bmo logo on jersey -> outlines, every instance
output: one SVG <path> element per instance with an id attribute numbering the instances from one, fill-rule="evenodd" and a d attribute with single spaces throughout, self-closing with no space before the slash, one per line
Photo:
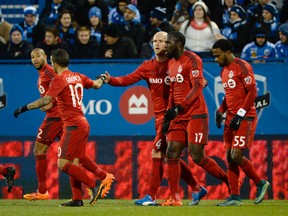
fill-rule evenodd
<path id="1" fill-rule="evenodd" d="M 149 78 L 149 83 L 154 84 L 162 84 L 163 83 L 163 79 L 161 78 Z M 164 78 L 164 82 L 166 85 L 170 85 L 170 80 L 169 76 L 167 76 Z"/>
<path id="2" fill-rule="evenodd" d="M 144 124 L 151 120 L 152 119 L 154 114 L 153 103 L 151 97 L 151 95 L 149 89 L 143 86 L 136 86 L 128 89 L 124 92 L 120 99 L 119 106 L 120 113 L 121 113 L 125 120 L 133 124 Z"/>

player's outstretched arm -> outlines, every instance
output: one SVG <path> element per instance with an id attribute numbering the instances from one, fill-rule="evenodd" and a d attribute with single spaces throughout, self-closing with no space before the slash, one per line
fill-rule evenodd
<path id="1" fill-rule="evenodd" d="M 35 109 L 43 107 L 47 105 L 52 101 L 52 97 L 48 95 L 45 95 L 45 96 L 31 103 L 30 103 L 27 105 L 17 108 L 14 112 L 14 117 L 16 117 L 17 118 L 20 114 L 25 112 L 29 110 Z"/>

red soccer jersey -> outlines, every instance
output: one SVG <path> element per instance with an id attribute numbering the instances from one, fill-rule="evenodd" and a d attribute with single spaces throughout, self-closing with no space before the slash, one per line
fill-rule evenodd
<path id="1" fill-rule="evenodd" d="M 181 57 L 177 60 L 175 59 L 171 59 L 168 66 L 169 70 L 170 82 L 170 90 L 169 107 L 175 106 L 176 104 L 180 104 L 184 108 L 184 112 L 179 114 L 177 117 L 178 120 L 189 120 L 193 116 L 203 114 L 208 114 L 208 110 L 207 107 L 202 90 L 203 90 L 202 82 L 204 82 L 203 71 L 203 67 L 201 58 L 194 53 L 189 51 L 185 51 Z"/>
<path id="2" fill-rule="evenodd" d="M 154 112 L 155 116 L 165 113 L 167 107 L 169 95 L 169 77 L 167 73 L 169 59 L 163 62 L 157 62 L 155 58 L 144 62 L 132 73 L 125 76 L 117 77 L 111 77 L 109 84 L 113 86 L 127 86 L 135 83 L 141 80 L 145 80 L 150 90 L 152 99 L 154 106 Z"/>
<path id="3" fill-rule="evenodd" d="M 55 73 L 53 69 L 50 65 L 46 64 L 42 69 L 37 72 L 39 72 L 39 76 L 37 84 L 41 97 L 46 96 L 44 95 L 48 92 L 51 81 L 57 74 Z M 46 117 L 60 117 L 61 115 L 60 111 L 56 103 L 52 103 L 54 104 L 53 107 L 46 111 Z"/>
<path id="4" fill-rule="evenodd" d="M 93 85 L 93 81 L 86 76 L 82 74 L 66 70 L 60 76 L 55 76 L 51 83 L 50 89 L 46 94 L 52 96 L 55 100 L 57 97 L 57 103 L 60 110 L 62 114 L 62 118 L 65 126 L 73 126 L 77 125 L 79 127 L 83 126 L 87 126 L 87 121 L 82 111 L 83 88 L 90 89 Z"/>
<path id="5" fill-rule="evenodd" d="M 247 94 L 246 88 L 253 85 L 257 85 L 254 77 L 254 73 L 251 65 L 242 59 L 236 58 L 232 63 L 222 69 L 221 73 L 221 77 L 223 86 L 225 91 L 226 105 L 228 110 L 228 114 L 236 115 L 237 111 L 241 108 L 243 108 Z M 245 116 L 256 116 L 256 109 L 253 102 L 252 107 L 248 110 Z"/>

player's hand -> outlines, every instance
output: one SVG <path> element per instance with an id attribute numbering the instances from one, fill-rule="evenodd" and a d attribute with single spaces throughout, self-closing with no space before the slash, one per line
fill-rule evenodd
<path id="1" fill-rule="evenodd" d="M 20 107 L 15 110 L 14 113 L 14 117 L 17 118 L 19 114 L 20 115 L 22 113 L 27 111 L 28 110 L 27 105 Z"/>
<path id="2" fill-rule="evenodd" d="M 217 109 L 216 114 L 216 124 L 217 128 L 219 128 L 220 129 L 222 124 L 223 118 L 223 114 L 219 111 Z"/>
<path id="3" fill-rule="evenodd" d="M 235 130 L 238 130 L 240 126 L 241 122 L 243 118 L 244 117 L 242 117 L 237 114 L 236 114 L 230 122 L 229 126 L 231 126 L 229 127 Z"/>
<path id="4" fill-rule="evenodd" d="M 53 102 L 50 102 L 49 104 L 45 106 L 40 108 L 40 110 L 44 112 L 52 108 L 53 106 Z"/>
<path id="5" fill-rule="evenodd" d="M 111 77 L 109 73 L 106 71 L 105 70 L 105 74 L 101 74 L 100 76 L 105 78 L 105 83 L 108 83 L 109 82 Z"/>
<path id="6" fill-rule="evenodd" d="M 185 109 L 179 104 L 177 104 L 177 105 L 173 107 L 168 109 L 165 114 L 165 119 L 170 121 L 176 118 L 178 114 L 182 112 Z"/>
<path id="7" fill-rule="evenodd" d="M 165 118 L 162 126 L 162 132 L 165 136 L 168 131 L 170 123 L 170 121 L 166 119 Z"/>

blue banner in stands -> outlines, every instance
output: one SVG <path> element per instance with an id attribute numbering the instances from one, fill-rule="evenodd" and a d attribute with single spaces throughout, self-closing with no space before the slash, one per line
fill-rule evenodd
<path id="1" fill-rule="evenodd" d="M 113 87 L 106 85 L 97 90 L 85 90 L 83 102 L 83 110 L 91 126 L 91 130 L 90 134 L 94 136 L 115 136 L 154 135 L 153 105 L 151 101 L 150 94 L 145 81 L 142 81 L 130 87 Z M 35 110 L 27 112 L 15 119 L 13 113 L 17 107 L 22 106 L 39 98 L 40 96 L 37 86 L 38 73 L 31 64 L 0 64 L 0 136 L 36 136 L 38 128 L 44 118 L 44 114 L 39 110 Z M 257 81 L 258 97 L 255 103 L 258 109 L 258 114 L 259 118 L 257 130 L 257 135 L 288 135 L 288 127 L 287 125 L 288 119 L 287 109 L 288 105 L 288 97 L 286 92 L 288 80 L 288 63 L 275 63 L 269 62 L 265 64 L 253 64 L 255 75 Z M 215 111 L 221 102 L 223 97 L 223 90 L 219 76 L 221 68 L 217 64 L 210 62 L 204 62 L 204 75 L 208 82 L 208 86 L 204 90 L 205 96 L 209 110 L 210 119 L 209 123 L 210 129 L 210 135 L 221 135 L 224 129 L 216 129 L 214 118 Z M 83 73 L 92 78 L 103 73 L 107 70 L 112 76 L 121 76 L 129 73 L 139 66 L 139 63 L 99 63 L 95 64 L 71 64 L 70 70 Z"/>

